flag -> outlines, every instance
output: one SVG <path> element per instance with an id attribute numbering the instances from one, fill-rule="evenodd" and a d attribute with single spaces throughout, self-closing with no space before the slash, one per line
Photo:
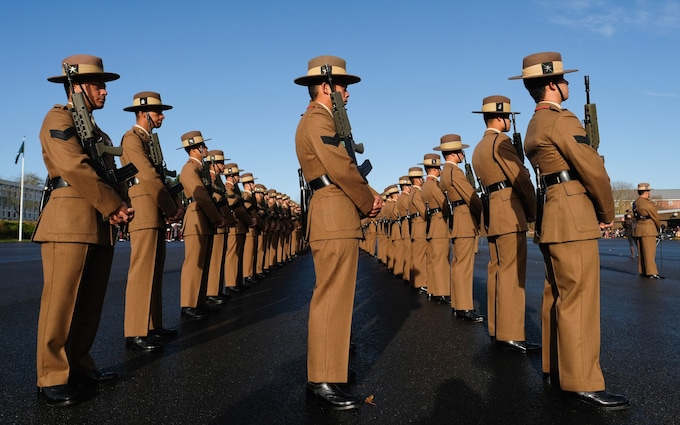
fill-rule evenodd
<path id="1" fill-rule="evenodd" d="M 15 160 L 15 164 L 19 163 L 18 162 L 19 157 L 24 153 L 24 147 L 25 141 L 22 141 L 22 143 L 18 153 Z"/>

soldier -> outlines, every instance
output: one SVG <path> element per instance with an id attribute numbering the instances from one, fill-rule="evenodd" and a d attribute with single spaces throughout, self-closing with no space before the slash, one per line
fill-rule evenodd
<path id="1" fill-rule="evenodd" d="M 398 218 L 397 201 L 400 195 L 399 189 L 397 185 L 390 185 L 384 190 L 387 197 L 387 205 L 386 216 L 389 222 L 388 233 L 389 238 L 388 245 L 388 261 L 387 265 L 388 269 L 396 276 L 401 275 L 403 266 L 400 261 L 401 257 L 401 222 Z"/>
<path id="2" fill-rule="evenodd" d="M 399 182 L 401 193 L 397 201 L 397 208 L 399 219 L 401 220 L 400 233 L 401 237 L 400 244 L 401 248 L 402 274 L 402 278 L 406 283 L 410 282 L 411 256 L 411 246 L 410 223 L 408 219 L 409 214 L 410 200 L 411 182 L 408 176 L 401 176 Z"/>
<path id="3" fill-rule="evenodd" d="M 208 167 L 204 166 L 203 160 L 207 157 L 208 151 L 205 141 L 200 131 L 190 131 L 181 136 L 182 145 L 190 157 L 181 172 L 180 178 L 188 204 L 182 230 L 185 247 L 185 256 L 181 273 L 181 314 L 184 318 L 201 320 L 207 318 L 207 313 L 213 309 L 211 305 L 206 303 L 206 296 L 213 237 L 216 228 L 223 228 L 226 224 L 226 220 L 218 209 L 213 200 L 211 190 L 212 184 Z"/>
<path id="4" fill-rule="evenodd" d="M 256 259 L 258 247 L 258 240 L 262 224 L 257 212 L 255 195 L 253 194 L 255 183 L 252 173 L 244 173 L 241 177 L 241 182 L 244 189 L 242 193 L 244 206 L 249 215 L 257 222 L 256 226 L 248 228 L 244 244 L 243 263 L 243 276 L 246 283 L 253 284 L 258 282 L 256 276 Z"/>
<path id="5" fill-rule="evenodd" d="M 426 229 L 427 225 L 425 220 L 426 210 L 422 197 L 423 171 L 421 167 L 410 167 L 408 175 L 412 184 L 411 194 L 409 197 L 410 203 L 409 207 L 412 248 L 412 255 L 410 277 L 412 287 L 426 293 L 427 289 L 427 250 Z"/>
<path id="6" fill-rule="evenodd" d="M 177 195 L 170 192 L 165 181 L 164 163 L 156 164 L 152 158 L 151 148 L 160 149 L 152 146 L 151 134 L 154 128 L 160 128 L 165 118 L 164 112 L 173 106 L 163 104 L 159 93 L 146 91 L 135 94 L 133 98 L 133 106 L 125 107 L 123 111 L 134 112 L 136 123 L 123 137 L 121 143 L 123 150 L 121 161 L 123 165 L 133 163 L 139 171 L 136 176 L 138 183 L 129 188 L 131 203 L 136 212 L 136 218 L 128 227 L 130 238 L 130 262 L 126 290 L 124 331 L 127 347 L 147 352 L 161 349 L 162 345 L 157 339 L 151 340 L 147 336 L 171 338 L 177 335 L 177 330 L 162 328 L 162 279 L 166 250 L 165 232 L 166 224 L 181 221 L 184 211 Z"/>
<path id="7" fill-rule="evenodd" d="M 439 154 L 426 154 L 422 164 L 425 169 L 426 177 L 421 189 L 422 199 L 426 207 L 426 239 L 428 243 L 427 252 L 427 290 L 429 299 L 444 304 L 451 304 L 450 268 L 449 258 L 450 254 L 450 241 L 451 233 L 443 216 L 445 197 L 440 188 L 438 178 L 441 173 L 441 158 Z"/>
<path id="8" fill-rule="evenodd" d="M 525 341 L 525 287 L 527 252 L 526 233 L 528 229 L 527 222 L 534 222 L 536 213 L 535 192 L 530 175 L 511 140 L 505 133 L 510 130 L 512 112 L 509 97 L 495 95 L 484 98 L 481 111 L 473 111 L 482 114 L 486 127 L 483 137 L 475 149 L 472 158 L 472 163 L 482 186 L 484 228 L 487 237 L 490 255 L 487 278 L 488 310 L 488 329 L 490 337 L 500 346 L 524 353 L 528 351 L 540 351 L 540 345 Z"/>
<path id="9" fill-rule="evenodd" d="M 462 143 L 459 135 L 449 134 L 441 137 L 439 146 L 432 149 L 442 151 L 445 161 L 440 180 L 440 189 L 447 196 L 452 205 L 447 205 L 448 215 L 447 219 L 453 242 L 453 255 L 451 263 L 451 308 L 457 319 L 480 323 L 484 321 L 484 317 L 475 312 L 473 301 L 473 275 L 479 223 L 482 210 L 481 201 L 465 174 L 458 166 L 466 158 L 463 149 L 470 147 Z"/>
<path id="10" fill-rule="evenodd" d="M 602 159 L 592 147 L 579 119 L 560 105 L 569 98 L 569 86 L 563 75 L 577 70 L 564 70 L 561 55 L 555 52 L 535 53 L 524 58 L 522 74 L 509 79 L 521 79 L 536 104 L 535 112 L 526 131 L 525 151 L 541 182 L 543 216 L 537 208 L 535 240 L 543 253 L 546 271 L 542 313 L 542 360 L 545 379 L 580 401 L 604 408 L 616 409 L 627 408 L 630 403 L 625 396 L 607 392 L 600 364 L 600 263 L 597 239 L 601 237 L 601 229 L 612 226 L 614 216 L 614 204 L 610 181 Z"/>
<path id="11" fill-rule="evenodd" d="M 633 204 L 633 209 L 636 225 L 633 235 L 636 239 L 639 256 L 638 265 L 639 276 L 648 279 L 663 279 L 664 277 L 659 275 L 655 261 L 656 249 L 656 239 L 659 235 L 661 223 L 656 206 L 650 199 L 651 195 L 651 188 L 649 183 L 639 183 L 637 188 L 639 196 Z"/>
<path id="12" fill-rule="evenodd" d="M 331 56 L 321 56 L 308 61 L 308 75 L 295 79 L 296 84 L 307 86 L 311 101 L 296 130 L 296 152 L 304 175 L 314 193 L 310 202 L 308 232 L 316 276 L 316 282 L 310 306 L 308 346 L 308 376 L 307 391 L 310 396 L 319 399 L 337 409 L 358 408 L 363 400 L 345 392 L 337 384 L 347 383 L 353 303 L 358 265 L 358 242 L 362 237 L 360 214 L 372 217 L 379 213 L 382 203 L 379 195 L 375 195 L 359 172 L 344 143 L 336 134 L 331 93 L 337 91 L 345 104 L 349 96 L 346 86 L 360 81 L 359 77 L 347 74 L 344 60 Z M 322 71 L 325 64 L 332 67 L 333 88 Z M 345 105 L 336 105 L 339 109 Z"/>
<path id="13" fill-rule="evenodd" d="M 226 159 L 222 150 L 212 150 L 207 153 L 205 161 L 209 168 L 210 179 L 213 199 L 226 223 L 225 227 L 218 227 L 213 235 L 206 291 L 206 300 L 209 304 L 222 305 L 229 296 L 229 294 L 223 294 L 222 290 L 225 274 L 225 261 L 227 245 L 227 237 L 228 229 L 236 225 L 237 222 L 230 210 L 227 203 L 227 192 L 222 178 L 222 174 L 224 170 L 224 161 L 229 159 Z"/>
<path id="14" fill-rule="evenodd" d="M 223 174 L 226 176 L 225 185 L 229 207 L 237 220 L 237 224 L 228 230 L 227 243 L 227 248 L 225 262 L 225 286 L 226 290 L 237 293 L 250 285 L 243 285 L 243 259 L 246 235 L 253 219 L 244 208 L 241 192 L 238 186 L 241 171 L 236 163 L 230 163 L 225 165 Z"/>
<path id="15" fill-rule="evenodd" d="M 61 75 L 47 78 L 51 82 L 64 84 L 68 100 L 68 105 L 56 105 L 48 111 L 39 133 L 45 166 L 51 179 L 50 186 L 54 188 L 49 201 L 40 215 L 32 240 L 41 244 L 41 251 L 44 281 L 37 333 L 37 383 L 39 395 L 51 406 L 65 406 L 74 404 L 82 400 L 78 389 L 117 379 L 117 374 L 98 372 L 89 352 L 97 332 L 114 252 L 114 239 L 113 226 L 130 222 L 134 216 L 134 209 L 127 206 L 125 192 L 119 187 L 114 187 L 93 164 L 97 163 L 82 146 L 69 108 L 73 108 L 73 93 L 83 93 L 88 120 L 93 111 L 104 107 L 107 94 L 106 82 L 118 79 L 120 75 L 104 71 L 102 59 L 88 55 L 74 55 L 62 60 L 71 76 L 73 84 L 71 89 L 63 67 Z M 101 137 L 106 145 L 112 145 L 109 137 L 95 125 L 96 137 Z M 108 170 L 114 168 L 113 157 L 104 156 Z"/>
<path id="16" fill-rule="evenodd" d="M 268 241 L 269 225 L 269 219 L 265 210 L 266 203 L 265 199 L 266 187 L 261 184 L 255 184 L 254 187 L 255 206 L 258 216 L 258 220 L 260 224 L 260 231 L 258 232 L 257 253 L 255 275 L 260 281 L 267 277 L 264 272 L 266 253 L 266 245 Z"/>

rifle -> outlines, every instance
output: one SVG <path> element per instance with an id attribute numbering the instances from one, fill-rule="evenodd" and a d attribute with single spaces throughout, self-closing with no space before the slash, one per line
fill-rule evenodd
<path id="1" fill-rule="evenodd" d="M 513 129 L 512 143 L 522 163 L 524 163 L 525 158 L 523 148 L 522 139 L 521 135 L 516 129 L 515 113 L 511 113 L 511 118 Z"/>
<path id="2" fill-rule="evenodd" d="M 535 236 L 540 239 L 541 229 L 542 231 L 542 225 L 543 209 L 545 201 L 546 193 L 546 189 L 542 183 L 540 170 L 539 166 L 535 166 L 536 182 L 536 200 L 537 206 L 536 210 L 537 212 L 536 216 L 535 229 Z"/>
<path id="3" fill-rule="evenodd" d="M 301 219 L 302 231 L 303 238 L 306 238 L 307 219 L 310 197 L 310 192 L 307 183 L 305 179 L 301 168 L 299 168 L 298 172 L 300 188 Z"/>
<path id="4" fill-rule="evenodd" d="M 351 129 L 344 102 L 340 93 L 336 91 L 332 79 L 332 65 L 325 64 L 321 68 L 321 73 L 327 75 L 328 83 L 332 90 L 331 97 L 333 108 L 333 115 L 335 123 L 337 136 L 341 139 L 350 157 L 355 164 L 362 177 L 367 181 L 366 177 L 373 168 L 369 160 L 364 160 L 362 164 L 358 165 L 355 152 L 361 154 L 364 152 L 363 144 L 356 144 L 351 133 Z"/>
<path id="5" fill-rule="evenodd" d="M 464 156 L 465 164 L 465 174 L 468 181 L 474 190 L 476 191 L 479 189 L 477 189 L 475 177 L 471 166 L 467 161 L 465 157 Z"/>
<path id="6" fill-rule="evenodd" d="M 103 155 L 122 156 L 122 147 L 114 147 L 109 143 L 105 143 L 102 131 L 95 125 L 91 112 L 87 109 L 84 92 L 75 92 L 72 79 L 72 75 L 77 73 L 77 68 L 64 63 L 63 66 L 66 74 L 71 96 L 72 105 L 69 109 L 73 119 L 75 128 L 81 145 L 92 162 L 92 165 L 98 175 L 105 180 L 109 185 L 114 186 L 121 182 L 126 182 L 134 177 L 138 171 L 134 164 L 130 163 L 121 168 L 117 168 L 114 160 L 106 161 Z"/>
<path id="7" fill-rule="evenodd" d="M 168 170 L 165 163 L 159 139 L 157 134 L 151 132 L 150 136 L 149 147 L 149 155 L 153 165 L 166 187 L 173 196 L 177 196 L 183 189 L 182 183 L 170 184 L 168 181 L 168 177 L 173 178 L 177 178 L 177 172 Z M 151 125 L 152 123 L 150 117 L 146 115 Z M 152 124 L 150 128 L 154 128 Z"/>
<path id="8" fill-rule="evenodd" d="M 47 175 L 41 196 L 39 207 L 39 212 L 42 212 L 44 208 L 49 200 L 51 193 L 54 189 L 53 185 L 52 180 L 49 175 Z"/>
<path id="9" fill-rule="evenodd" d="M 409 237 L 412 241 L 412 223 L 411 225 L 412 218 L 409 211 L 409 209 L 407 206 L 406 213 L 406 218 L 408 227 Z"/>
<path id="10" fill-rule="evenodd" d="M 589 75 L 584 76 L 585 81 L 586 101 L 584 108 L 585 113 L 584 124 L 585 130 L 591 146 L 596 150 L 598 149 L 600 140 L 599 135 L 599 130 L 597 116 L 596 105 L 590 103 L 590 92 Z"/>
<path id="11" fill-rule="evenodd" d="M 449 211 L 449 215 L 447 218 L 449 230 L 452 231 L 454 222 L 454 207 L 448 195 L 448 191 L 444 191 L 445 200 L 446 204 Z"/>
<path id="12" fill-rule="evenodd" d="M 426 238 L 429 233 L 430 225 L 431 221 L 431 217 L 429 205 L 429 201 L 425 203 L 426 211 Z"/>
<path id="13" fill-rule="evenodd" d="M 486 187 L 482 183 L 481 177 L 476 177 L 479 183 L 481 194 L 481 199 L 483 207 L 484 223 L 484 227 L 488 232 L 489 224 L 490 202 L 490 196 L 488 192 Z M 520 142 L 521 144 L 521 139 Z"/>

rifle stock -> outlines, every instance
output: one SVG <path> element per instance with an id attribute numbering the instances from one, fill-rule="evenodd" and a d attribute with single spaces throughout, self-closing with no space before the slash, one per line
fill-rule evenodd
<path id="1" fill-rule="evenodd" d="M 591 147 L 598 151 L 600 141 L 599 134 L 599 130 L 597 116 L 596 105 L 590 103 L 590 90 L 589 75 L 584 76 L 585 81 L 586 103 L 584 106 L 584 125 Z"/>

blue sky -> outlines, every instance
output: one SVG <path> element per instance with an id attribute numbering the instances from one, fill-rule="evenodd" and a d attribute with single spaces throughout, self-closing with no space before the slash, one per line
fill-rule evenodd
<path id="1" fill-rule="evenodd" d="M 22 140 L 26 136 L 26 171 L 45 176 L 38 135 L 44 115 L 53 104 L 65 102 L 62 87 L 45 79 L 60 72 L 60 60 L 74 53 L 88 53 L 103 57 L 106 70 L 121 74 L 121 79 L 110 83 L 106 108 L 95 113 L 95 118 L 116 144 L 133 123 L 133 114 L 121 110 L 131 104 L 134 93 L 146 90 L 161 92 L 164 102 L 174 106 L 158 132 L 169 169 L 181 169 L 186 159 L 185 151 L 178 149 L 183 132 L 201 130 L 211 149 L 221 149 L 244 170 L 254 173 L 259 182 L 299 199 L 294 131 L 308 103 L 307 91 L 291 81 L 306 73 L 308 59 L 325 53 L 347 59 L 349 72 L 363 78 L 361 83 L 351 86 L 348 112 L 356 142 L 364 142 L 365 152 L 358 160 L 370 159 L 374 167 L 368 181 L 379 192 L 405 174 L 448 133 L 459 133 L 471 152 L 485 130 L 480 116 L 470 112 L 480 108 L 483 97 L 494 94 L 509 96 L 518 115 L 518 130 L 523 134 L 535 106 L 520 82 L 506 79 L 521 72 L 522 57 L 540 51 L 561 51 L 566 67 L 580 72 L 568 75 L 571 97 L 563 105 L 582 118 L 585 99 L 583 75 L 590 75 L 592 102 L 597 104 L 601 140 L 600 149 L 612 182 L 650 182 L 655 189 L 680 188 L 676 173 L 680 151 L 673 130 L 680 92 L 678 81 L 680 65 L 680 0 L 619 1 L 607 0 L 445 2 L 441 1 L 357 1 L 333 2 L 279 1 L 101 2 L 53 2 L 50 9 L 41 2 L 3 2 L 0 6 L 0 34 L 3 61 L 0 70 L 6 96 L 1 108 L 4 158 L 0 160 L 0 178 L 19 178 L 21 167 L 13 163 Z"/>

